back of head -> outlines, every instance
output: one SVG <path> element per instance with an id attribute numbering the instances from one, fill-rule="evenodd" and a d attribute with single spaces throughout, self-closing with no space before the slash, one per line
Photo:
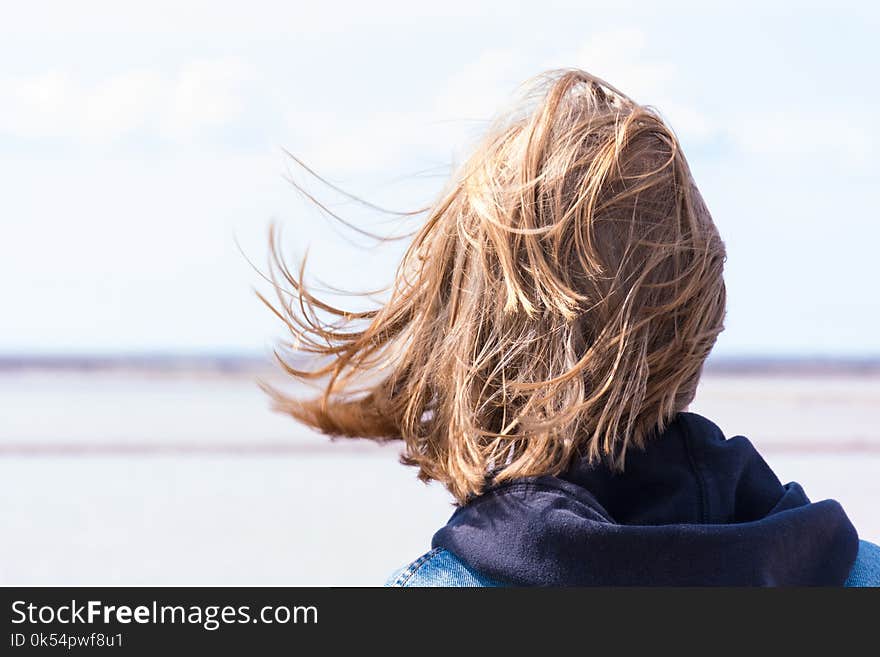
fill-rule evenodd
<path id="1" fill-rule="evenodd" d="M 523 103 L 497 120 L 433 206 L 400 265 L 388 302 L 373 312 L 352 313 L 330 306 L 310 294 L 277 256 L 275 260 L 299 299 L 279 310 L 295 337 L 296 349 L 327 357 L 329 362 L 309 370 L 286 368 L 297 378 L 323 381 L 320 399 L 296 400 L 273 390 L 278 408 L 331 435 L 405 440 L 404 462 L 419 467 L 421 478 L 443 481 L 460 502 L 482 491 L 488 482 L 561 472 L 575 456 L 609 460 L 622 468 L 627 449 L 644 444 L 693 399 L 702 366 L 724 324 L 724 246 L 697 189 L 676 137 L 657 114 L 584 71 L 568 70 L 547 73 L 531 83 Z M 333 322 L 318 320 L 319 311 L 337 316 Z"/>

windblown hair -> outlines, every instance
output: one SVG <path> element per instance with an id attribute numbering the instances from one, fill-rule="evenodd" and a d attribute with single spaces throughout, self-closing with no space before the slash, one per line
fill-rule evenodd
<path id="1" fill-rule="evenodd" d="M 723 326 L 725 312 L 724 245 L 694 183 L 676 136 L 652 108 L 638 104 L 605 82 L 579 69 L 547 72 L 530 83 L 522 103 L 497 120 L 427 214 L 399 266 L 387 302 L 368 312 L 347 312 L 316 297 L 304 287 L 302 269 L 295 275 L 284 263 L 273 238 L 271 264 L 279 305 L 268 304 L 283 319 L 295 338 L 276 353 L 288 373 L 299 380 L 321 381 L 322 394 L 313 399 L 292 398 L 269 386 L 277 409 L 331 436 L 404 440 L 402 462 L 419 467 L 420 479 L 442 481 L 461 504 L 490 485 L 525 476 L 561 473 L 576 455 L 622 468 L 628 448 L 640 447 L 692 401 L 705 360 Z M 292 366 L 290 356 L 304 353 L 319 357 L 311 370 Z"/>

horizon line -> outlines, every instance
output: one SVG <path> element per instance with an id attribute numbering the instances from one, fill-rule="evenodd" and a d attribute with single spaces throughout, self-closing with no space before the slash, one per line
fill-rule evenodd
<path id="1" fill-rule="evenodd" d="M 120 370 L 152 372 L 175 371 L 205 371 L 221 373 L 233 373 L 267 369 L 277 366 L 271 354 L 266 353 L 238 351 L 211 351 L 131 350 L 133 351 L 65 353 L 38 352 L 26 353 L 0 353 L 0 373 L 28 371 L 71 371 L 90 372 Z M 880 354 L 778 354 L 711 354 L 705 364 L 705 371 L 719 373 L 775 372 L 828 373 L 838 372 L 845 373 L 880 374 Z"/>

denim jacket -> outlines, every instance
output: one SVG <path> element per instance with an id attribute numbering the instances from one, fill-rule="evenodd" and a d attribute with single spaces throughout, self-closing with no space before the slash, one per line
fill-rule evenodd
<path id="1" fill-rule="evenodd" d="M 434 548 L 411 563 L 392 574 L 384 586 L 391 587 L 496 587 L 505 585 L 488 579 L 467 566 L 450 551 L 440 548 Z M 860 543 L 856 560 L 844 585 L 848 587 L 880 587 L 880 547 L 863 539 Z"/>

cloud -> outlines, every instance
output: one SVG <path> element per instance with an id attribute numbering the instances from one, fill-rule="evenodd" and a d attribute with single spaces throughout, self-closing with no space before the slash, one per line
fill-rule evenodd
<path id="1" fill-rule="evenodd" d="M 489 119 L 500 109 L 500 105 L 507 99 L 517 84 L 523 81 L 517 73 L 525 68 L 523 58 L 519 52 L 509 49 L 490 49 L 482 52 L 471 64 L 455 73 L 443 84 L 432 105 L 432 112 L 438 117 L 445 117 L 449 119 Z M 522 76 L 530 75 L 524 72 Z"/>
<path id="2" fill-rule="evenodd" d="M 681 100 L 686 81 L 679 70 L 670 62 L 658 58 L 652 44 L 643 30 L 629 27 L 607 31 L 592 37 L 570 57 L 572 65 L 580 67 L 598 76 L 639 102 L 656 107 L 683 140 L 691 142 L 707 140 L 717 133 L 718 127 L 711 117 L 696 107 Z"/>
<path id="3" fill-rule="evenodd" d="M 719 127 L 706 113 L 682 100 L 675 92 L 686 84 L 674 65 L 657 58 L 645 33 L 637 28 L 623 28 L 593 34 L 581 47 L 565 49 L 546 48 L 542 58 L 521 49 L 497 48 L 484 50 L 467 65 L 436 85 L 436 92 L 419 106 L 418 101 L 409 100 L 405 111 L 383 111 L 365 115 L 309 114 L 297 110 L 288 117 L 288 124 L 304 136 L 305 143 L 300 153 L 323 170 L 354 170 L 393 165 L 410 152 L 448 160 L 451 154 L 459 160 L 463 149 L 486 127 L 491 118 L 515 98 L 514 92 L 528 79 L 549 68 L 580 67 L 604 78 L 639 101 L 657 106 L 683 140 L 691 143 L 710 139 L 718 133 Z"/>
<path id="4" fill-rule="evenodd" d="M 668 62 L 661 61 L 652 56 L 648 47 L 648 40 L 643 30 L 635 28 L 621 28 L 592 35 L 587 42 L 568 57 L 571 61 L 571 65 L 581 67 L 602 78 L 641 102 L 653 102 L 647 96 L 660 93 L 675 80 L 675 68 Z"/>
<path id="5" fill-rule="evenodd" d="M 732 121 L 729 133 L 734 143 L 747 154 L 769 157 L 803 158 L 811 156 L 841 160 L 860 165 L 868 163 L 879 146 L 876 124 L 866 113 L 851 110 L 843 111 L 824 107 L 821 112 L 807 112 L 796 108 L 789 111 L 766 111 L 759 114 L 746 114 Z"/>
<path id="6" fill-rule="evenodd" d="M 383 110 L 367 114 L 306 112 L 299 109 L 290 113 L 287 119 L 288 126 L 304 143 L 297 149 L 307 161 L 324 170 L 358 170 L 396 165 L 409 154 L 426 160 L 437 159 L 447 163 L 485 126 L 513 90 L 517 79 L 518 55 L 511 50 L 491 49 L 485 51 L 470 64 L 449 76 L 446 80 L 430 87 L 433 91 L 424 96 L 406 99 L 406 106 L 398 110 Z"/>
<path id="7" fill-rule="evenodd" d="M 138 130 L 145 130 L 162 139 L 185 140 L 205 129 L 224 125 L 236 119 L 242 113 L 241 86 L 247 78 L 245 67 L 237 59 L 195 61 L 184 64 L 171 74 L 153 70 L 132 70 L 88 83 L 68 71 L 52 71 L 30 76 L 0 79 L 0 95 L 5 99 L 0 111 L 0 134 L 23 139 L 58 138 L 83 143 L 111 143 Z"/>

